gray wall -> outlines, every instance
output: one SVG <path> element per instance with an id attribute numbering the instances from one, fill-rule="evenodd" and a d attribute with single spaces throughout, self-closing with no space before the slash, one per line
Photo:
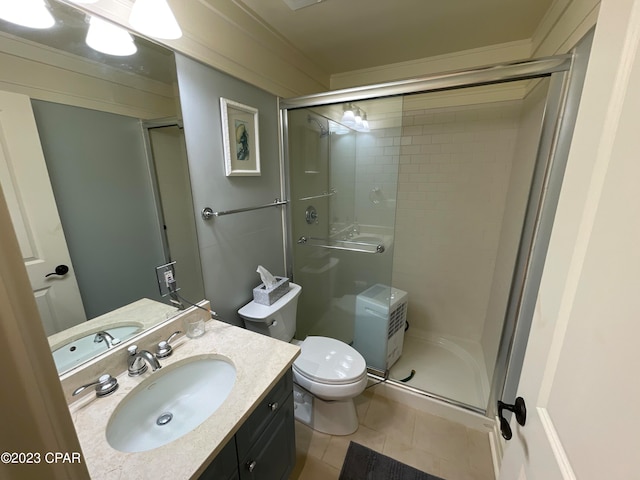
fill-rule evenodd
<path id="1" fill-rule="evenodd" d="M 53 189 L 87 317 L 90 319 L 143 297 L 160 300 L 155 274 L 155 266 L 165 263 L 152 189 L 145 153 L 141 127 L 137 119 L 88 109 L 34 100 L 32 104 Z"/>
<path id="2" fill-rule="evenodd" d="M 269 203 L 280 195 L 279 143 L 277 98 L 263 91 L 186 57 L 176 54 L 176 61 L 193 196 L 197 219 L 197 230 L 206 296 L 212 303 L 212 308 L 227 322 L 238 325 L 243 323 L 236 313 L 239 308 L 252 299 L 252 289 L 261 282 L 256 272 L 257 265 L 263 265 L 275 275 L 284 275 L 284 265 L 281 206 L 220 217 L 205 222 L 200 216 L 200 209 L 209 206 L 215 211 L 240 208 Z M 261 167 L 261 177 L 225 177 L 220 110 L 220 96 L 259 109 L 259 136 Z"/>

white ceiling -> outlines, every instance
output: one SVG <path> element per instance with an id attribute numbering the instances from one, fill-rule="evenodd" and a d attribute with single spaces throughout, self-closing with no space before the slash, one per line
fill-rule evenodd
<path id="1" fill-rule="evenodd" d="M 249 9 L 329 74 L 379 66 L 507 42 L 530 38 L 553 0 L 326 0 L 295 11 L 291 10 L 283 0 L 233 0 Z"/>

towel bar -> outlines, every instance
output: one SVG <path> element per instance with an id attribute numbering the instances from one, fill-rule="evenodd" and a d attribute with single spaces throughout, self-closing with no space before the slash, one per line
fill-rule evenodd
<path id="1" fill-rule="evenodd" d="M 215 216 L 216 217 L 255 210 L 271 207 L 285 205 L 288 203 L 288 200 L 281 200 L 277 198 L 271 203 L 267 204 L 258 206 L 241 208 L 237 209 L 222 211 L 213 211 L 210 207 L 206 207 L 200 212 L 204 220 L 208 220 Z"/>

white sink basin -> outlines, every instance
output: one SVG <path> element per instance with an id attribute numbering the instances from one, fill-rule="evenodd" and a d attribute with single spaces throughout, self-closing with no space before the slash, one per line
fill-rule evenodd
<path id="1" fill-rule="evenodd" d="M 217 355 L 191 357 L 156 371 L 128 394 L 120 403 L 110 418 L 106 430 L 107 441 L 114 449 L 126 452 L 142 452 L 162 446 L 190 432 L 203 422 L 221 406 L 231 391 L 236 379 L 236 369 L 228 358 Z"/>
<path id="2" fill-rule="evenodd" d="M 68 343 L 58 348 L 52 352 L 54 360 L 58 373 L 64 372 L 81 364 L 97 355 L 107 351 L 108 347 L 104 340 L 97 343 L 94 341 L 97 331 L 89 334 L 83 337 Z M 102 329 L 118 340 L 122 342 L 141 331 L 142 326 L 136 325 L 124 325 L 126 326 L 113 327 Z"/>

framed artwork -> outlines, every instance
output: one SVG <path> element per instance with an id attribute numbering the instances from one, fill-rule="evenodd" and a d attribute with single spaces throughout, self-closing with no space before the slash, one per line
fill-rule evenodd
<path id="1" fill-rule="evenodd" d="M 258 109 L 224 98 L 220 98 L 222 126 L 226 176 L 257 176 L 261 174 L 260 167 L 259 144 Z"/>

